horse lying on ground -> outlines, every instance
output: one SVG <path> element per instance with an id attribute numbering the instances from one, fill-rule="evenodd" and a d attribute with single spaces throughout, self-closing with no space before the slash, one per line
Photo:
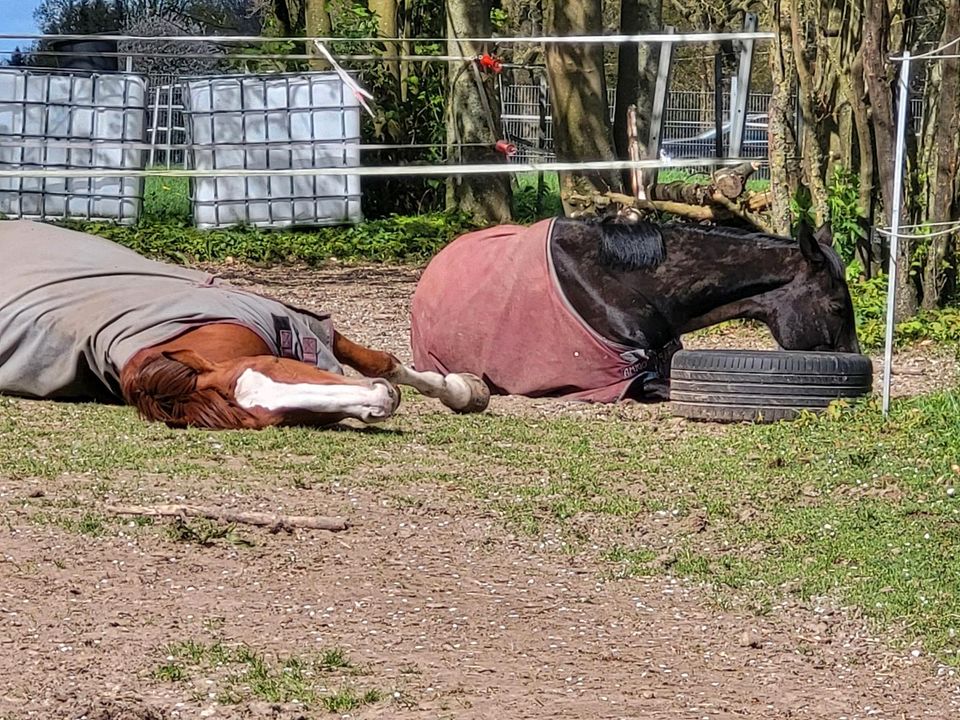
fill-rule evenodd
<path id="1" fill-rule="evenodd" d="M 0 393 L 45 399 L 123 401 L 137 408 L 142 417 L 177 427 L 193 426 L 214 429 L 259 428 L 275 425 L 325 426 L 349 417 L 371 422 L 391 417 L 400 402 L 395 385 L 407 385 L 459 412 L 478 412 L 486 408 L 490 393 L 477 376 L 414 371 L 387 353 L 360 346 L 336 331 L 329 318 L 218 282 L 209 274 L 150 260 L 102 238 L 49 225 L 24 221 L 1 221 L 0 254 L 4 261 L 0 283 Z M 346 378 L 341 363 L 354 368 L 366 378 Z"/>
<path id="2" fill-rule="evenodd" d="M 680 335 L 738 317 L 765 322 L 782 349 L 859 353 L 853 308 L 841 259 L 829 245 L 829 235 L 814 234 L 802 225 L 798 240 L 723 227 L 551 219 L 526 227 L 503 225 L 463 235 L 438 253 L 423 272 L 412 300 L 411 339 L 415 366 L 419 371 L 467 372 L 480 376 L 493 393 L 613 402 L 626 397 L 664 399 L 672 356 L 680 347 Z"/>

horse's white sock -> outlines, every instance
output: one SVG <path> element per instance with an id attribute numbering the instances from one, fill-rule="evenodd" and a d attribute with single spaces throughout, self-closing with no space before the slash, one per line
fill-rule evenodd
<path id="1" fill-rule="evenodd" d="M 409 385 L 425 396 L 439 399 L 450 407 L 459 408 L 466 406 L 472 398 L 472 390 L 465 380 L 457 374 L 449 374 L 445 376 L 431 371 L 416 371 L 402 364 L 391 378 L 397 384 Z"/>
<path id="2" fill-rule="evenodd" d="M 388 382 L 374 379 L 369 386 L 345 384 L 284 383 L 275 381 L 262 373 L 247 368 L 238 378 L 234 390 L 237 403 L 245 409 L 260 407 L 269 410 L 296 409 L 319 413 L 343 414 L 363 420 L 382 419 L 391 416 L 396 408 L 396 398 Z"/>

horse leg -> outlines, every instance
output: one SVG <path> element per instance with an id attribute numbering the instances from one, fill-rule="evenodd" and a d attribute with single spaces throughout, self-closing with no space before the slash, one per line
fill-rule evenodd
<path id="1" fill-rule="evenodd" d="M 411 386 L 425 396 L 438 399 L 446 406 L 458 412 L 467 413 L 481 412 L 488 406 L 490 397 L 489 389 L 478 376 L 468 373 L 452 373 L 444 375 L 434 372 L 420 372 L 403 364 L 393 354 L 361 346 L 336 331 L 334 335 L 333 353 L 339 361 L 353 368 L 365 376 L 383 378 L 394 384 Z"/>
<path id="2" fill-rule="evenodd" d="M 242 360 L 239 364 L 242 369 L 233 386 L 234 396 L 238 405 L 244 409 L 276 419 L 276 425 L 327 425 L 345 418 L 353 418 L 368 423 L 384 420 L 394 414 L 400 403 L 399 393 L 389 381 L 379 378 L 352 379 L 295 361 L 270 356 Z"/>

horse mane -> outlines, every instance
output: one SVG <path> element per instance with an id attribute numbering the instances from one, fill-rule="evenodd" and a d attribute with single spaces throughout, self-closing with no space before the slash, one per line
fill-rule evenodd
<path id="1" fill-rule="evenodd" d="M 666 254 L 662 232 L 658 226 L 645 221 L 629 222 L 605 219 L 599 222 L 600 240 L 598 259 L 601 265 L 609 269 L 627 271 L 656 268 L 664 261 Z"/>
<path id="2" fill-rule="evenodd" d="M 250 414 L 213 388 L 197 389 L 197 372 L 193 368 L 159 354 L 144 363 L 134 375 L 123 383 L 123 394 L 126 401 L 136 408 L 143 419 L 163 422 L 173 428 L 197 427 L 238 428 L 251 427 L 255 420 Z"/>
<path id="3" fill-rule="evenodd" d="M 609 269 L 630 271 L 657 268 L 666 258 L 665 236 L 679 231 L 700 235 L 706 240 L 713 238 L 724 238 L 742 241 L 753 241 L 764 247 L 796 248 L 798 244 L 795 238 L 734 226 L 707 226 L 688 223 L 669 223 L 660 225 L 645 221 L 632 222 L 613 217 L 580 220 L 581 224 L 599 226 L 600 238 L 598 258 L 601 265 Z M 846 271 L 840 256 L 832 246 L 820 244 L 833 279 L 845 281 Z"/>
<path id="4" fill-rule="evenodd" d="M 704 236 L 743 240 L 753 240 L 769 246 L 792 247 L 797 245 L 797 241 L 792 237 L 772 234 L 753 229 L 723 225 L 700 225 L 689 223 L 669 223 L 664 227 L 675 230 L 690 231 Z"/>

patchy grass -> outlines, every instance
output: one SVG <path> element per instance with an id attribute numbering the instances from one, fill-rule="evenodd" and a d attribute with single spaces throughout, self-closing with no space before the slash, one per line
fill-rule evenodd
<path id="1" fill-rule="evenodd" d="M 236 530 L 236 525 L 231 523 L 225 524 L 202 518 L 194 519 L 175 518 L 167 528 L 166 532 L 169 539 L 175 542 L 182 542 L 195 544 L 208 547 L 214 544 L 218 539 L 230 544 L 239 545 L 252 545 L 251 541 L 240 535 Z"/>
<path id="2" fill-rule="evenodd" d="M 101 537 L 108 534 L 111 530 L 110 526 L 114 524 L 114 519 L 106 517 L 95 512 L 85 512 L 78 516 L 68 510 L 55 507 L 50 509 L 39 510 L 30 514 L 30 522 L 36 525 L 60 527 L 67 532 L 94 537 Z"/>
<path id="3" fill-rule="evenodd" d="M 189 190 L 189 178 L 183 177 L 146 177 L 144 187 L 144 199 L 141 223 L 170 223 L 178 225 L 186 225 L 192 222 L 192 213 Z"/>
<path id="4" fill-rule="evenodd" d="M 380 691 L 373 689 L 367 690 L 359 695 L 353 688 L 345 687 L 332 694 L 323 698 L 322 703 L 325 709 L 332 713 L 343 714 L 357 709 L 365 705 L 374 704 L 383 699 L 383 695 Z"/>
<path id="5" fill-rule="evenodd" d="M 903 627 L 906 639 L 917 638 L 946 661 L 960 666 L 960 594 L 960 388 L 895 403 L 887 422 L 872 399 L 782 424 L 718 426 L 664 419 L 663 425 L 624 419 L 612 408 L 605 420 L 559 415 L 517 417 L 492 413 L 464 417 L 445 412 L 403 414 L 375 429 L 318 431 L 290 429 L 227 433 L 173 430 L 136 421 L 128 408 L 0 400 L 0 476 L 48 478 L 68 474 L 78 493 L 65 512 L 93 535 L 98 530 L 98 500 L 105 491 L 142 498 L 144 486 L 161 496 L 184 495 L 187 502 L 202 501 L 206 478 L 216 483 L 217 492 L 268 492 L 279 482 L 295 488 L 305 483 L 349 483 L 404 498 L 412 487 L 440 486 L 499 514 L 509 525 L 534 537 L 549 535 L 569 552 L 596 552 L 608 577 L 665 572 L 712 583 L 720 603 L 736 598 L 763 609 L 785 594 L 805 598 L 827 595 L 854 606 L 884 625 Z M 330 652 L 310 660 L 313 673 L 344 667 L 346 657 Z M 267 685 L 281 663 L 263 677 Z"/>
<path id="6" fill-rule="evenodd" d="M 344 650 L 340 648 L 332 648 L 324 651 L 320 656 L 317 663 L 320 668 L 327 671 L 350 668 L 351 664 Z"/>
<path id="7" fill-rule="evenodd" d="M 229 646 L 219 641 L 208 643 L 192 640 L 186 640 L 161 648 L 164 660 L 151 671 L 151 677 L 162 682 L 187 682 L 194 678 L 212 681 L 217 689 L 217 699 L 224 704 L 237 704 L 256 699 L 272 703 L 298 703 L 307 708 L 323 707 L 331 712 L 346 712 L 381 700 L 384 694 L 374 688 L 360 689 L 346 683 L 346 677 L 337 677 L 337 690 L 327 688 L 332 674 L 353 668 L 342 648 L 331 648 L 318 655 L 270 657 L 245 645 Z"/>
<path id="8" fill-rule="evenodd" d="M 162 682 L 181 682 L 187 680 L 189 677 L 185 667 L 180 663 L 173 661 L 169 661 L 156 666 L 150 673 L 151 677 Z"/>

